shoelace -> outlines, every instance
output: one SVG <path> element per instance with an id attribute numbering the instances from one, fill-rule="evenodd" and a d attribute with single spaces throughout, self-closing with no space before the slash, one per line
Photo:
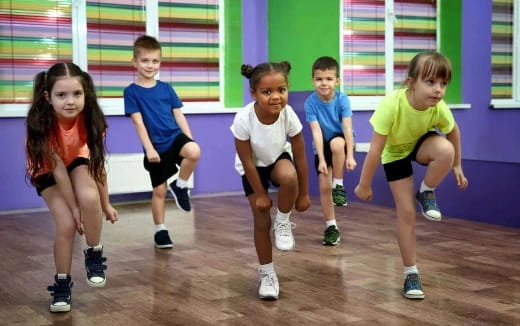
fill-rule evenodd
<path id="1" fill-rule="evenodd" d="M 275 227 L 278 232 L 280 236 L 284 236 L 285 237 L 289 236 L 289 232 L 290 230 L 295 228 L 296 226 L 297 225 L 293 222 L 288 221 L 286 222 L 276 222 L 275 220 Z"/>
<path id="2" fill-rule="evenodd" d="M 427 191 L 426 192 L 425 190 L 423 199 L 426 205 L 425 205 L 427 210 L 438 210 L 438 209 L 435 198 L 433 192 Z"/>
<path id="3" fill-rule="evenodd" d="M 275 274 L 271 273 L 266 274 L 262 275 L 262 279 L 265 281 L 267 286 L 274 286 L 275 283 L 274 278 Z"/>

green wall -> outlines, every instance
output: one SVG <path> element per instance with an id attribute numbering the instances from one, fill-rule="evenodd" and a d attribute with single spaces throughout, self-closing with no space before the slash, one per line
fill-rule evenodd
<path id="1" fill-rule="evenodd" d="M 269 61 L 279 61 L 286 60 L 290 62 L 292 67 L 290 74 L 290 91 L 305 91 L 313 89 L 311 82 L 311 70 L 312 64 L 316 58 L 326 55 L 333 57 L 340 62 L 339 36 L 340 0 L 305 1 L 301 0 L 268 0 L 267 4 L 268 48 L 268 55 Z"/>
<path id="2" fill-rule="evenodd" d="M 461 103 L 462 93 L 461 89 L 462 65 L 461 53 L 462 39 L 462 0 L 447 0 L 443 1 L 440 1 L 439 19 L 440 23 L 440 52 L 450 59 L 452 66 L 452 79 L 449 85 L 444 99 L 448 103 L 452 104 L 457 103 Z"/>
<path id="3" fill-rule="evenodd" d="M 242 0 L 225 0 L 224 3 L 225 39 L 224 48 L 225 53 L 224 58 L 224 81 L 221 81 L 221 86 L 224 86 L 224 99 L 225 107 L 241 107 L 243 104 L 243 90 L 242 77 L 236 73 L 236 69 L 229 69 L 237 62 L 242 62 Z"/>

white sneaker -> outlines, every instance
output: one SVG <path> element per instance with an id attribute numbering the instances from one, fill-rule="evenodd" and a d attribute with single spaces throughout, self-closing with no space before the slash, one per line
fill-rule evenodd
<path id="1" fill-rule="evenodd" d="M 292 232 L 292 223 L 288 220 L 284 222 L 279 220 L 275 218 L 273 222 L 273 226 L 275 238 L 275 244 L 278 250 L 287 251 L 293 250 L 295 246 L 295 241 Z"/>
<path id="2" fill-rule="evenodd" d="M 269 273 L 261 273 L 259 288 L 259 298 L 265 300 L 277 300 L 279 293 L 279 285 L 277 277 L 273 271 Z"/>

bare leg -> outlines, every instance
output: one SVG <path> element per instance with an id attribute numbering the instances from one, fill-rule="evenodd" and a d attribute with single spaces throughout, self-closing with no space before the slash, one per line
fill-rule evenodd
<path id="1" fill-rule="evenodd" d="M 248 198 L 253 215 L 254 219 L 254 241 L 260 265 L 268 264 L 272 262 L 272 244 L 270 236 L 271 222 L 271 217 L 269 211 L 262 212 L 254 208 L 255 206 L 256 198 L 255 194 L 250 194 Z"/>
<path id="2" fill-rule="evenodd" d="M 298 181 L 296 171 L 294 166 L 290 160 L 282 159 L 277 162 L 271 173 L 272 179 L 281 186 L 278 193 L 278 209 L 283 213 L 287 213 L 291 211 L 294 206 L 298 193 Z"/>
<path id="3" fill-rule="evenodd" d="M 411 176 L 407 178 L 395 181 L 389 182 L 389 185 L 393 195 L 396 206 L 397 218 L 397 234 L 398 242 L 403 263 L 404 266 L 414 266 L 416 263 L 416 237 L 415 232 L 416 214 L 413 191 L 413 177 Z"/>
<path id="4" fill-rule="evenodd" d="M 453 166 L 454 154 L 454 149 L 452 144 L 446 139 L 440 136 L 431 136 L 426 139 L 420 147 L 417 153 L 416 158 L 419 163 L 428 164 L 428 165 L 424 179 L 425 184 L 432 188 L 436 188 L 449 172 Z"/>
<path id="5" fill-rule="evenodd" d="M 198 161 L 200 157 L 200 148 L 197 143 L 193 142 L 187 142 L 182 148 L 180 152 L 180 156 L 184 158 L 183 159 L 180 166 L 179 177 L 184 180 L 188 180 L 193 172 Z"/>
<path id="6" fill-rule="evenodd" d="M 340 137 L 335 137 L 330 141 L 330 145 L 332 154 L 332 159 L 333 177 L 337 179 L 343 179 L 344 175 L 345 167 L 345 142 L 344 138 Z"/>
<path id="7" fill-rule="evenodd" d="M 332 184 L 331 175 L 332 171 L 329 167 L 329 174 L 325 175 L 321 173 L 318 175 L 320 192 L 320 201 L 325 221 L 326 220 L 335 220 L 335 214 L 334 207 L 332 199 Z"/>
<path id="8" fill-rule="evenodd" d="M 165 202 L 167 190 L 166 183 L 163 183 L 153 189 L 152 198 L 152 213 L 154 224 L 156 225 L 165 223 Z"/>

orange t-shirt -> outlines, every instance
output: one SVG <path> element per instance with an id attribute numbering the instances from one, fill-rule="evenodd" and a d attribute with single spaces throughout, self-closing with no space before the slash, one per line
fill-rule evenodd
<path id="1" fill-rule="evenodd" d="M 78 157 L 89 158 L 90 152 L 87 143 L 87 133 L 85 126 L 83 114 L 80 114 L 71 128 L 67 130 L 63 129 L 58 123 L 58 129 L 57 134 L 59 147 L 56 151 L 59 156 L 62 160 L 65 166 L 67 166 Z"/>

